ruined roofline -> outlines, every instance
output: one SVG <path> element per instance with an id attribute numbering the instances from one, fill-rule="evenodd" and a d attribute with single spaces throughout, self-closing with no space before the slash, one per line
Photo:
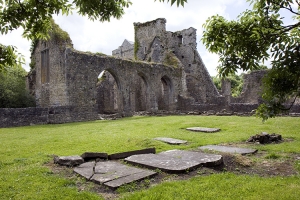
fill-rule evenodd
<path id="1" fill-rule="evenodd" d="M 189 27 L 189 28 L 184 29 L 173 32 L 171 31 L 167 31 L 167 32 L 176 34 L 182 32 L 192 29 L 195 31 L 196 31 L 198 30 L 193 27 Z"/>
<path id="2" fill-rule="evenodd" d="M 157 18 L 157 19 L 150 21 L 145 22 L 143 23 L 139 22 L 135 22 L 133 23 L 134 27 L 138 27 L 147 26 L 154 23 L 158 21 L 162 21 L 165 25 L 167 21 L 165 18 Z"/>

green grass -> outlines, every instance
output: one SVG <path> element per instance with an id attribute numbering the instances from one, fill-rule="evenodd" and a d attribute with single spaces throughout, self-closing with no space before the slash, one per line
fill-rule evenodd
<path id="1" fill-rule="evenodd" d="M 137 150 L 143 148 L 155 147 L 158 152 L 173 149 L 194 149 L 200 146 L 209 144 L 232 143 L 244 142 L 252 135 L 264 132 L 281 134 L 285 138 L 289 138 L 291 141 L 269 145 L 241 144 L 240 146 L 252 147 L 267 152 L 270 158 L 288 153 L 300 153 L 300 118 L 283 117 L 271 119 L 264 123 L 253 117 L 185 116 L 169 116 L 167 117 L 134 117 L 111 121 L 99 121 L 76 123 L 8 128 L 0 128 L 0 199 L 102 199 L 96 193 L 85 191 L 78 191 L 76 184 L 83 179 L 66 178 L 53 173 L 44 165 L 52 159 L 53 154 L 62 156 L 67 155 L 80 155 L 87 151 L 106 152 L 110 154 L 124 151 Z M 227 199 L 297 199 L 300 195 L 300 176 L 263 178 L 255 176 L 239 175 L 228 173 L 224 173 L 207 176 L 201 176 L 184 181 L 174 181 L 161 183 L 147 190 L 121 194 L 126 199 Z M 154 140 L 155 137 L 171 137 L 189 141 L 187 145 L 173 146 Z M 221 132 L 210 134 L 185 131 L 185 128 L 194 126 L 221 128 Z M 295 161 L 295 167 L 300 171 L 299 161 Z"/>

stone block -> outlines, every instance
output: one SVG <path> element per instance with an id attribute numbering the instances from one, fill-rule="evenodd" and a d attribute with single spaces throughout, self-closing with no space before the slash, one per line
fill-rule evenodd
<path id="1" fill-rule="evenodd" d="M 61 165 L 68 166 L 76 166 L 82 164 L 84 161 L 82 157 L 78 155 L 73 155 L 75 156 L 67 156 L 55 157 L 54 159 L 54 163 Z"/>
<path id="2" fill-rule="evenodd" d="M 96 159 L 108 159 L 108 155 L 107 153 L 91 152 L 86 152 L 82 154 L 81 157 L 86 161 Z"/>

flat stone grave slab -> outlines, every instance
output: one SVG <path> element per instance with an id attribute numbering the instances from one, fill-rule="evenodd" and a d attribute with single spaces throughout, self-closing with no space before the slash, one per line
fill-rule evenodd
<path id="1" fill-rule="evenodd" d="M 78 167 L 74 168 L 74 173 L 75 172 L 84 177 L 96 183 L 105 185 L 109 187 L 114 189 L 122 185 L 135 181 L 140 180 L 156 175 L 157 173 L 152 171 L 129 166 L 117 162 L 111 161 L 106 161 L 104 162 L 92 162 L 84 163 Z"/>
<path id="2" fill-rule="evenodd" d="M 197 132 L 201 132 L 210 133 L 218 132 L 222 129 L 218 128 L 213 128 L 199 127 L 189 127 L 191 128 L 186 128 L 186 130 Z"/>
<path id="3" fill-rule="evenodd" d="M 207 146 L 203 146 L 199 147 L 199 149 L 206 150 L 212 150 L 221 152 L 230 153 L 235 153 L 243 155 L 248 154 L 253 154 L 257 152 L 257 149 L 241 148 L 228 146 L 214 145 L 205 145 Z"/>
<path id="4" fill-rule="evenodd" d="M 172 138 L 160 137 L 156 137 L 158 138 L 154 138 L 154 140 L 162 141 L 163 142 L 174 145 L 184 144 L 188 142 L 184 140 L 181 140 Z"/>
<path id="5" fill-rule="evenodd" d="M 199 152 L 195 152 L 179 150 L 172 150 L 170 151 L 162 152 L 158 154 L 154 154 L 134 155 L 129 157 L 125 159 L 126 162 L 137 165 L 146 167 L 152 169 L 159 169 L 165 172 L 172 173 L 183 173 L 189 170 L 191 170 L 206 164 L 211 165 L 217 165 L 222 163 L 222 156 L 213 154 L 206 154 Z"/>

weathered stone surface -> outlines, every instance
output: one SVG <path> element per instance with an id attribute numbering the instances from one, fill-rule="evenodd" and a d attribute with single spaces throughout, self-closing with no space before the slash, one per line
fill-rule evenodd
<path id="1" fill-rule="evenodd" d="M 145 154 L 143 155 L 134 155 L 129 157 L 124 160 L 128 162 L 129 163 L 134 164 L 152 169 L 159 169 L 165 172 L 172 173 L 183 173 L 189 170 L 199 167 L 201 163 L 194 161 L 182 162 L 184 161 L 178 158 L 174 158 L 167 156 L 156 154 Z"/>
<path id="2" fill-rule="evenodd" d="M 146 148 L 148 149 L 143 149 L 139 150 L 131 151 L 119 153 L 109 155 L 108 158 L 111 160 L 122 159 L 133 155 L 146 154 L 155 154 L 156 151 L 155 148 Z"/>
<path id="3" fill-rule="evenodd" d="M 73 155 L 75 156 L 67 156 L 55 157 L 54 159 L 54 163 L 61 165 L 68 166 L 76 166 L 82 164 L 84 162 L 83 158 L 77 155 Z"/>
<path id="4" fill-rule="evenodd" d="M 220 131 L 220 128 L 213 128 L 199 127 L 189 127 L 191 128 L 186 128 L 186 130 L 198 132 L 202 132 L 211 133 Z"/>
<path id="5" fill-rule="evenodd" d="M 169 144 L 173 144 L 177 145 L 180 144 L 184 144 L 188 142 L 184 140 L 182 140 L 171 138 L 159 137 L 157 138 L 153 138 L 156 140 L 164 142 Z"/>
<path id="6" fill-rule="evenodd" d="M 151 173 L 148 170 L 145 170 L 129 166 L 116 162 L 110 161 L 106 161 L 108 162 L 98 162 L 95 167 L 94 175 L 92 176 L 91 180 L 97 183 L 101 184 L 109 182 L 113 180 L 116 180 L 121 178 L 128 177 L 127 179 L 119 180 L 121 181 L 116 181 L 110 184 L 107 184 L 111 187 L 118 187 L 117 185 L 121 186 L 120 185 L 122 182 L 127 183 L 132 182 L 139 179 L 136 178 L 139 176 L 132 176 L 134 174 L 140 174 L 139 178 L 144 178 L 155 174 L 155 172 Z M 146 176 L 142 176 L 143 172 L 149 172 L 144 174 Z M 132 178 L 131 180 L 130 175 Z"/>
<path id="7" fill-rule="evenodd" d="M 94 161 L 90 162 L 84 163 L 75 168 L 74 167 L 74 172 L 84 177 L 89 180 L 94 174 L 94 172 L 95 162 Z"/>
<path id="8" fill-rule="evenodd" d="M 108 159 L 108 155 L 107 153 L 93 152 L 86 152 L 81 155 L 81 156 L 85 161 L 99 158 L 102 159 Z"/>
<path id="9" fill-rule="evenodd" d="M 205 145 L 207 146 L 203 146 L 199 147 L 199 149 L 206 150 L 212 150 L 221 152 L 232 153 L 243 154 L 241 155 L 248 154 L 253 154 L 257 152 L 257 150 L 256 149 L 242 148 L 227 146 L 211 145 Z"/>
<path id="10" fill-rule="evenodd" d="M 114 189 L 121 186 L 122 185 L 133 182 L 134 181 L 143 180 L 143 179 L 151 177 L 157 174 L 157 173 L 152 171 L 146 170 L 142 170 L 144 171 L 140 172 L 128 175 L 128 176 L 121 177 L 117 179 L 107 182 L 106 182 L 103 184 L 109 187 Z"/>
<path id="11" fill-rule="evenodd" d="M 180 150 L 170 150 L 168 151 L 167 151 L 159 153 L 159 155 L 163 155 L 168 156 L 175 158 L 180 158 L 181 160 L 188 161 L 196 161 L 202 164 L 204 165 L 202 166 L 216 166 L 222 164 L 223 160 L 222 156 L 220 155 L 203 153 L 199 152 L 188 151 Z"/>
<path id="12" fill-rule="evenodd" d="M 159 169 L 166 172 L 171 173 L 182 173 L 196 168 L 207 163 L 207 165 L 218 164 L 222 164 L 222 156 L 213 155 L 205 154 L 198 152 L 194 152 L 178 150 L 172 150 L 157 154 L 137 155 L 131 156 L 125 159 L 128 163 L 139 165 L 152 169 Z"/>

